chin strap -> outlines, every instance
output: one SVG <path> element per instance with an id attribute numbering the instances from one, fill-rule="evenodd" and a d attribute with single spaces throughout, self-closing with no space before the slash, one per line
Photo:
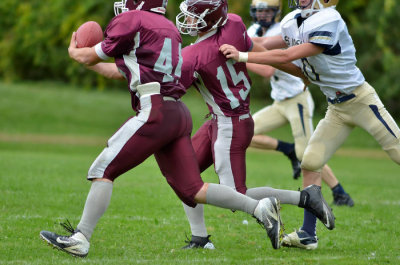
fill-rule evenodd
<path id="1" fill-rule="evenodd" d="M 311 7 L 308 9 L 303 9 L 301 12 L 301 14 L 302 18 L 306 18 L 310 16 L 315 12 L 321 11 L 320 10 L 322 6 L 323 9 L 323 7 L 319 2 L 319 0 L 314 0 Z M 314 8 L 317 1 L 318 1 L 318 5 L 320 9 L 316 9 Z"/>

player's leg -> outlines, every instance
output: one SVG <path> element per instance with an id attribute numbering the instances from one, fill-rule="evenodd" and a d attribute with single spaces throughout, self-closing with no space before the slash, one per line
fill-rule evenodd
<path id="1" fill-rule="evenodd" d="M 210 240 L 205 223 L 204 214 L 204 208 L 203 204 L 198 204 L 194 208 L 186 205 L 185 203 L 182 203 L 187 217 L 190 225 L 191 233 L 191 239 L 186 242 L 189 243 L 182 248 L 186 249 L 201 248 L 209 249 L 213 249 L 215 248 L 213 244 Z M 195 134 L 192 138 L 192 143 L 197 159 L 200 168 L 200 172 L 202 172 L 206 169 L 213 164 L 213 157 L 211 149 L 211 121 L 206 121 Z"/>
<path id="2" fill-rule="evenodd" d="M 273 138 L 264 134 L 281 127 L 288 122 L 286 118 L 282 115 L 279 109 L 279 102 L 275 102 L 271 105 L 266 107 L 255 113 L 253 117 L 255 126 L 254 127 L 254 135 L 250 146 L 256 148 L 270 150 L 276 150 L 281 152 L 287 156 L 290 159 L 293 171 L 293 176 L 295 179 L 299 177 L 301 172 L 300 163 L 296 155 L 295 151 L 294 144 Z"/>
<path id="3" fill-rule="evenodd" d="M 161 169 L 169 184 L 181 200 L 188 206 L 195 207 L 196 203 L 209 204 L 223 208 L 242 211 L 254 216 L 257 220 L 263 224 L 274 248 L 280 248 L 280 239 L 282 232 L 282 227 L 280 218 L 279 201 L 275 198 L 268 198 L 258 201 L 237 192 L 231 188 L 224 185 L 203 183 L 201 179 L 199 170 L 194 151 L 191 142 L 189 134 L 185 137 L 181 137 L 165 148 L 156 153 L 156 159 Z"/>
<path id="4" fill-rule="evenodd" d="M 349 194 L 345 191 L 343 187 L 334 174 L 331 168 L 326 164 L 322 169 L 321 173 L 322 179 L 329 187 L 331 189 L 333 196 L 333 204 L 340 206 L 345 205 L 350 207 L 354 206 L 354 202 Z"/>
<path id="5" fill-rule="evenodd" d="M 291 99 L 289 99 L 283 102 L 282 103 L 283 114 L 288 121 L 290 125 L 295 145 L 296 154 L 299 160 L 302 160 L 305 149 L 310 138 L 314 131 L 313 122 L 312 117 L 313 119 L 314 104 L 310 92 L 307 90 Z"/>
<path id="6" fill-rule="evenodd" d="M 152 154 L 157 147 L 152 140 L 152 135 L 142 134 L 142 130 L 147 131 L 147 126 L 146 121 L 152 119 L 151 111 L 146 112 L 142 112 L 137 116 L 130 119 L 109 139 L 108 145 L 93 163 L 88 172 L 88 179 L 93 181 L 85 203 L 81 219 L 76 230 L 70 225 L 66 227 L 72 236 L 61 236 L 49 231 L 42 231 L 40 234 L 41 238 L 57 248 L 75 256 L 84 257 L 88 254 L 90 244 L 89 243 L 94 229 L 98 221 L 102 216 L 108 207 L 111 197 L 113 185 L 113 180 L 123 173 L 139 164 Z"/>
<path id="7" fill-rule="evenodd" d="M 218 121 L 218 125 L 213 123 L 215 129 L 212 131 L 217 131 L 217 138 L 214 145 L 215 159 L 215 164 L 219 160 L 230 158 L 230 163 L 231 173 L 225 175 L 218 173 L 222 183 L 224 177 L 226 183 L 231 183 L 233 178 L 237 190 L 242 193 L 245 186 L 246 174 L 245 153 L 250 140 L 253 124 L 251 118 L 238 121 L 230 117 L 227 122 L 223 121 Z M 306 188 L 302 192 L 296 191 L 274 189 L 267 187 L 259 187 L 246 190 L 246 195 L 258 199 L 269 197 L 274 197 L 279 199 L 282 203 L 295 205 L 309 210 L 317 215 L 325 225 L 328 221 L 326 217 L 333 215 L 325 204 L 320 203 L 323 199 L 320 190 L 316 190 L 312 187 Z"/>
<path id="8" fill-rule="evenodd" d="M 310 92 L 307 90 L 292 99 L 288 100 L 283 103 L 284 105 L 285 114 L 291 126 L 295 144 L 297 157 L 301 160 L 310 137 L 314 132 L 312 119 L 314 110 L 314 102 Z M 346 193 L 331 169 L 327 164 L 322 169 L 322 180 L 331 188 L 333 195 L 335 205 L 346 205 L 353 206 L 354 203 L 350 196 Z"/>
<path id="9" fill-rule="evenodd" d="M 303 188 L 313 184 L 320 186 L 321 184 L 321 169 L 329 159 L 345 140 L 348 136 L 352 129 L 352 128 L 344 123 L 337 115 L 335 111 L 333 111 L 331 106 L 329 106 L 325 118 L 320 121 L 307 146 L 304 154 L 302 163 L 303 173 Z M 316 234 L 316 216 L 309 211 L 305 210 L 304 213 L 303 225 L 299 230 L 285 236 L 283 242 L 285 245 L 309 249 L 316 249 L 318 245 Z M 334 229 L 334 220 L 331 220 L 330 229 Z"/>
<path id="10" fill-rule="evenodd" d="M 281 103 L 283 114 L 289 123 L 291 128 L 294 141 L 296 157 L 301 161 L 303 157 L 304 151 L 309 140 L 314 130 L 312 116 L 313 118 L 314 104 L 310 92 L 307 90 L 296 96 Z M 300 176 L 300 173 L 297 174 Z"/>
<path id="11" fill-rule="evenodd" d="M 364 129 L 374 137 L 377 142 L 381 145 L 383 149 L 389 156 L 392 160 L 398 164 L 400 164 L 400 131 L 398 126 L 392 117 L 386 109 L 373 88 L 367 83 L 365 83 L 355 90 L 356 97 L 355 102 L 351 107 L 354 109 L 357 108 L 356 115 L 352 116 L 354 123 Z"/>
<path id="12" fill-rule="evenodd" d="M 112 181 L 104 179 L 94 180 L 89 191 L 81 219 L 76 229 L 68 222 L 60 224 L 71 234 L 68 236 L 64 236 L 48 231 L 40 231 L 40 237 L 50 245 L 58 249 L 66 252 L 74 256 L 81 257 L 86 257 L 90 247 L 90 238 L 97 223 L 108 207 L 111 197 L 113 185 Z"/>
<path id="13" fill-rule="evenodd" d="M 248 115 L 237 117 L 232 117 L 218 116 L 212 120 L 212 149 L 214 156 L 214 162 L 215 170 L 219 178 L 221 184 L 226 185 L 244 194 L 247 190 L 246 183 L 246 151 L 251 141 L 254 130 L 254 123 L 252 118 L 249 113 Z"/>
<path id="14" fill-rule="evenodd" d="M 240 193 L 227 186 L 210 183 L 205 183 L 201 190 L 197 193 L 195 198 L 197 203 L 206 203 L 223 208 L 242 211 L 247 213 L 254 217 L 257 221 L 259 223 L 263 225 L 274 249 L 280 248 L 281 244 L 281 239 L 283 235 L 283 224 L 280 215 L 280 203 L 278 199 L 272 197 L 270 198 L 265 198 L 258 201 Z"/>

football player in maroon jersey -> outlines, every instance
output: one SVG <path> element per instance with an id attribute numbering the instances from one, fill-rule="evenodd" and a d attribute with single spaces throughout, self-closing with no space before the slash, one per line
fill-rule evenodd
<path id="1" fill-rule="evenodd" d="M 202 95 L 208 107 L 212 119 L 205 122 L 192 138 L 193 145 L 201 172 L 213 165 L 221 183 L 253 198 L 260 199 L 272 196 L 278 198 L 282 203 L 296 205 L 317 212 L 324 224 L 329 223 L 333 225 L 334 218 L 326 202 L 313 206 L 307 202 L 314 201 L 323 201 L 321 191 L 312 186 L 301 191 L 278 190 L 267 187 L 262 187 L 247 189 L 246 184 L 246 151 L 254 134 L 254 123 L 249 111 L 251 81 L 246 70 L 246 64 L 227 60 L 219 50 L 221 43 L 229 43 L 236 46 L 241 51 L 253 50 L 253 43 L 247 34 L 245 26 L 239 16 L 227 13 L 227 0 L 186 0 L 180 4 L 181 13 L 176 16 L 176 24 L 181 33 L 199 37 L 195 43 L 182 49 L 183 63 L 181 81 L 186 89 L 193 85 Z M 184 204 L 184 208 L 190 223 L 192 238 L 184 248 L 201 248 L 214 249 L 214 244 L 210 241 L 204 221 L 203 205 L 197 205 L 194 209 Z M 290 65 L 291 69 L 298 75 L 302 75 L 299 69 Z M 308 197 L 306 205 L 300 198 Z M 264 48 L 258 46 L 254 46 L 255 50 Z"/>

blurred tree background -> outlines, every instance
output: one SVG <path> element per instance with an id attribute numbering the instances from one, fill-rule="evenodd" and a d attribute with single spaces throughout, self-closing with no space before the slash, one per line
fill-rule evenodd
<path id="1" fill-rule="evenodd" d="M 108 80 L 90 71 L 69 59 L 67 51 L 71 34 L 81 24 L 89 20 L 97 21 L 104 28 L 113 16 L 113 1 L 87 0 L 83 1 L 71 0 L 44 1 L 34 0 L 1 0 L 0 5 L 0 49 L 1 53 L 0 62 L 0 79 L 5 82 L 50 80 L 77 84 L 86 88 L 107 89 L 121 89 L 121 83 Z M 341 0 L 336 8 L 347 23 L 357 50 L 358 66 L 363 72 L 368 82 L 372 84 L 378 92 L 390 112 L 396 117 L 400 116 L 400 44 L 400 29 L 397 25 L 400 12 L 397 0 L 357 0 L 347 1 Z M 228 0 L 230 12 L 238 14 L 242 17 L 246 25 L 250 27 L 251 19 L 249 12 L 250 0 L 237 1 Z M 268 82 L 252 74 L 253 84 L 252 97 L 265 97 L 269 96 Z M 179 9 L 180 0 L 169 0 L 167 17 L 174 22 Z M 326 105 L 323 95 L 316 88 L 312 87 L 314 99 L 318 110 L 322 111 Z M 282 16 L 290 12 L 287 1 L 283 0 Z M 184 45 L 194 42 L 194 38 L 184 37 Z"/>

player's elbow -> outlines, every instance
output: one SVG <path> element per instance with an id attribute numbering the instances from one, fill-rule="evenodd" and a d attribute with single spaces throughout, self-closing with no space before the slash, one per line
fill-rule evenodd
<path id="1" fill-rule="evenodd" d="M 90 55 L 84 56 L 81 58 L 81 63 L 85 65 L 86 66 L 92 66 L 100 62 L 101 61 L 99 57 L 97 56 L 93 56 L 92 54 L 88 54 Z"/>
<path id="2" fill-rule="evenodd" d="M 274 75 L 275 71 L 275 69 L 273 68 L 269 68 L 271 69 L 266 69 L 266 71 L 265 71 L 263 76 L 266 78 L 270 78 Z"/>
<path id="3" fill-rule="evenodd" d="M 284 64 L 291 63 L 294 59 L 289 53 L 285 52 L 284 52 L 281 57 L 281 62 L 279 63 Z"/>
<path id="4" fill-rule="evenodd" d="M 125 78 L 122 74 L 118 72 L 119 73 L 115 73 L 109 78 L 113 79 L 118 80 L 125 80 Z"/>

